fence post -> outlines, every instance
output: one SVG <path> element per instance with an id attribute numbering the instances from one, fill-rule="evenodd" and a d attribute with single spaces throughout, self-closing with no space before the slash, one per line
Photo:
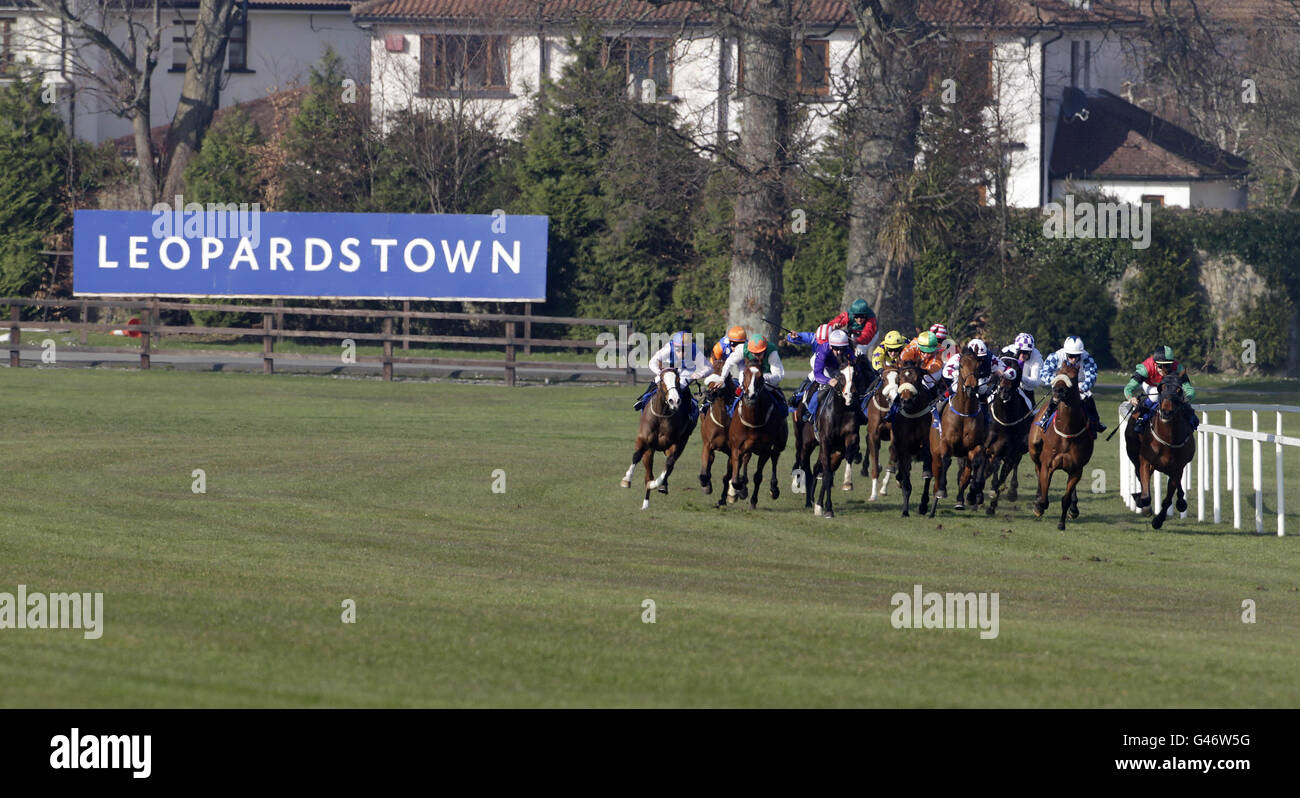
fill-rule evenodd
<path id="1" fill-rule="evenodd" d="M 393 326 L 393 319 L 391 315 L 383 319 L 383 361 L 382 372 L 384 381 L 392 381 L 393 373 L 393 365 L 392 361 L 393 353 L 393 344 L 392 340 Z"/>
<path id="2" fill-rule="evenodd" d="M 1220 476 L 1220 435 L 1216 433 L 1208 433 L 1210 437 L 1210 442 L 1212 449 L 1213 516 L 1215 525 L 1221 523 Z"/>
<path id="3" fill-rule="evenodd" d="M 87 300 L 83 299 L 80 308 L 79 321 L 84 324 L 88 322 L 88 304 Z M 84 327 L 80 331 L 80 344 L 84 346 L 88 344 L 87 331 Z"/>
<path id="4" fill-rule="evenodd" d="M 154 324 L 154 310 L 151 304 L 146 309 L 144 313 L 145 321 L 145 329 L 142 333 L 141 343 L 140 366 L 142 370 L 150 370 L 152 338 L 152 328 Z"/>
<path id="5" fill-rule="evenodd" d="M 1276 411 L 1276 440 L 1275 445 L 1276 467 L 1277 497 L 1277 536 L 1284 536 L 1284 495 L 1283 472 L 1283 448 L 1281 440 L 1283 433 L 1282 411 Z"/>
<path id="6" fill-rule="evenodd" d="M 19 324 L 21 313 L 21 308 L 17 305 L 11 305 L 10 320 L 11 318 L 10 333 L 10 368 L 16 368 L 20 366 L 20 329 Z"/>
<path id="7" fill-rule="evenodd" d="M 506 351 L 505 384 L 509 387 L 515 385 L 516 374 L 515 365 L 515 348 L 514 344 L 515 334 L 515 322 L 505 322 L 506 342 Z"/>
<path id="8" fill-rule="evenodd" d="M 272 314 L 264 312 L 262 315 L 263 341 L 263 373 L 267 375 L 273 374 L 274 367 L 273 350 L 272 323 Z"/>
<path id="9" fill-rule="evenodd" d="M 407 352 L 410 347 L 410 343 L 409 339 L 410 333 L 410 300 L 403 300 L 403 334 L 402 349 Z"/>
<path id="10" fill-rule="evenodd" d="M 277 331 L 277 343 L 283 343 L 284 313 L 275 313 L 274 324 Z M 272 304 L 276 307 L 283 307 L 284 300 L 280 299 L 275 299 Z"/>
<path id="11" fill-rule="evenodd" d="M 525 317 L 524 326 L 524 336 L 526 340 L 524 344 L 524 355 L 531 355 L 531 340 L 532 336 L 531 319 L 531 302 L 524 302 L 524 313 Z"/>

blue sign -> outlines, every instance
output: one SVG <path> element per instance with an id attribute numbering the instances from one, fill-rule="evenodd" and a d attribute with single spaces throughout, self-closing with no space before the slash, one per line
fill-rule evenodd
<path id="1" fill-rule="evenodd" d="M 74 219 L 74 293 L 80 295 L 122 295 L 531 301 L 546 300 L 547 216 L 320 213 L 261 212 L 257 205 L 190 205 L 173 210 L 162 204 L 153 211 L 78 210 Z"/>

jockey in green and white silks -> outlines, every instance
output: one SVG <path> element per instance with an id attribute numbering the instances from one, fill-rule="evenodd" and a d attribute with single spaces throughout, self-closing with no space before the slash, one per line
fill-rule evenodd
<path id="1" fill-rule="evenodd" d="M 633 407 L 639 411 L 649 402 L 655 391 L 659 375 L 665 368 L 678 368 L 681 379 L 681 389 L 686 392 L 692 420 L 698 416 L 698 406 L 687 389 L 691 381 L 703 378 L 712 373 L 712 366 L 707 352 L 699 350 L 696 346 L 693 338 L 688 332 L 680 331 L 672 336 L 669 343 L 653 354 L 647 366 L 654 376 L 648 388 Z"/>
<path id="2" fill-rule="evenodd" d="M 744 370 L 751 364 L 758 366 L 763 377 L 765 387 L 776 402 L 779 411 L 783 414 L 787 412 L 786 400 L 779 386 L 784 376 L 784 368 L 779 355 L 774 348 L 769 346 L 765 336 L 760 334 L 752 336 L 745 344 L 734 348 L 723 366 L 722 377 L 735 379 L 737 387 L 736 398 L 731 407 L 733 414 L 742 392 Z"/>

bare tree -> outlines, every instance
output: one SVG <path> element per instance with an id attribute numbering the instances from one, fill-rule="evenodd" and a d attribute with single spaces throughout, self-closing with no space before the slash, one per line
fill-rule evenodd
<path id="1" fill-rule="evenodd" d="M 234 19 L 235 0 L 200 0 L 181 97 L 161 151 L 157 150 L 151 137 L 153 80 L 165 31 L 162 0 L 97 0 L 80 4 L 70 0 L 34 0 L 54 21 L 45 24 L 49 46 L 61 48 L 59 56 L 68 66 L 70 75 L 92 93 L 105 100 L 111 112 L 130 121 L 136 153 L 139 200 L 146 205 L 180 188 L 184 168 L 199 148 L 217 104 L 226 45 Z M 71 35 L 66 43 L 61 35 L 64 25 Z"/>

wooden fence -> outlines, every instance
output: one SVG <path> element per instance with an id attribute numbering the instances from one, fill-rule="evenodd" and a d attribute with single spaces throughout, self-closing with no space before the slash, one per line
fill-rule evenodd
<path id="1" fill-rule="evenodd" d="M 517 359 L 521 347 L 528 356 L 534 347 L 599 350 L 606 344 L 594 340 L 548 339 L 532 337 L 533 324 L 556 324 L 614 327 L 616 336 L 621 325 L 631 335 L 631 321 L 533 315 L 529 306 L 523 314 L 489 314 L 412 311 L 407 301 L 401 310 L 298 308 L 279 305 L 255 306 L 164 301 L 157 298 L 125 299 L 62 299 L 0 298 L 0 306 L 9 306 L 9 366 L 20 366 L 21 308 L 65 308 L 77 311 L 78 321 L 25 322 L 83 331 L 103 332 L 128 329 L 139 333 L 138 346 L 81 346 L 76 351 L 96 353 L 139 353 L 140 369 L 149 369 L 152 355 L 209 355 L 262 358 L 264 374 L 273 374 L 275 358 L 289 358 L 339 364 L 341 355 L 275 352 L 275 342 L 286 337 L 381 342 L 383 355 L 356 355 L 355 363 L 378 363 L 384 380 L 392 380 L 393 364 L 413 364 L 504 371 L 505 385 L 514 386 L 519 368 L 547 369 L 613 376 L 611 369 L 599 367 L 594 357 L 587 361 L 533 361 Z M 162 310 L 190 311 L 197 310 L 260 314 L 260 328 L 239 328 L 167 325 L 159 322 Z M 261 353 L 229 350 L 167 349 L 158 346 L 163 337 L 185 335 L 209 336 L 220 335 L 262 337 Z M 410 343 L 504 346 L 505 360 L 394 355 L 395 342 L 408 352 Z M 365 318 L 381 321 L 382 332 L 374 333 L 319 330 L 283 329 L 285 316 Z M 410 335 L 411 319 L 488 322 L 502 327 L 500 336 Z M 86 321 L 89 309 L 125 309 L 139 314 L 142 324 L 129 326 Z M 616 372 L 628 385 L 636 382 L 635 369 L 629 364 Z M 397 321 L 402 323 L 402 332 L 394 332 Z"/>

